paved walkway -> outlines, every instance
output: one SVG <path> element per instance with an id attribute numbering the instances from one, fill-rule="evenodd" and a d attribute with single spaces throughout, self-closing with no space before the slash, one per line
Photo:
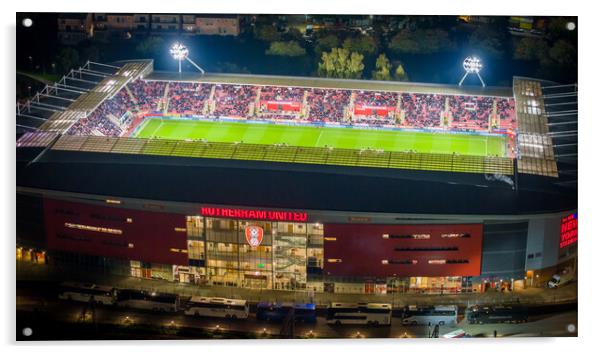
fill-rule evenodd
<path id="1" fill-rule="evenodd" d="M 61 281 L 65 280 L 93 282 L 99 284 L 111 285 L 120 288 L 151 289 L 160 292 L 176 293 L 186 296 L 210 296 L 236 298 L 241 298 L 252 302 L 263 301 L 279 301 L 312 302 L 318 305 L 326 305 L 331 302 L 385 302 L 394 304 L 394 308 L 412 304 L 422 305 L 447 304 L 455 304 L 462 305 L 508 303 L 536 304 L 569 302 L 577 300 L 577 283 L 572 283 L 558 289 L 531 288 L 512 292 L 503 292 L 489 291 L 485 293 L 430 295 L 432 294 L 348 294 L 316 293 L 312 295 L 307 292 L 296 291 L 264 290 L 216 286 L 202 286 L 172 282 L 154 279 L 145 279 L 108 274 L 87 272 L 77 272 L 72 269 L 61 268 L 54 266 L 33 264 L 29 262 L 17 262 L 17 280 L 48 280 Z"/>

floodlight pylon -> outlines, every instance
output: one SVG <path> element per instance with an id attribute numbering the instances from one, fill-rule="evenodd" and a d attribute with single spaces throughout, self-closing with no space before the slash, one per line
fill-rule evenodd
<path id="1" fill-rule="evenodd" d="M 189 62 L 204 75 L 206 71 L 197 64 L 189 58 L 189 52 L 188 48 L 179 42 L 175 42 L 170 49 L 170 53 L 175 60 L 178 60 L 178 71 L 181 75 L 182 69 L 182 65 L 181 67 L 182 60 L 186 60 Z"/>
<path id="2" fill-rule="evenodd" d="M 465 73 L 461 79 L 458 85 L 461 86 L 466 78 L 469 74 L 476 74 L 484 88 L 486 86 L 484 81 L 479 73 L 483 66 L 479 58 L 472 56 L 464 59 L 463 66 Z"/>

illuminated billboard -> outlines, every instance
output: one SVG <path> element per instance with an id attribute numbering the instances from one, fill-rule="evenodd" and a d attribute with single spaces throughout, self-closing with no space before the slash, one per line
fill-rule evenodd
<path id="1" fill-rule="evenodd" d="M 575 213 L 563 218 L 561 223 L 560 240 L 560 248 L 564 248 L 569 246 L 577 242 L 578 236 L 578 222 L 577 213 Z"/>

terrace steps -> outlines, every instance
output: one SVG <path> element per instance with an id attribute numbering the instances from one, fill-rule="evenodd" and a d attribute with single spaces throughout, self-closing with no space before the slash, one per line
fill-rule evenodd
<path id="1" fill-rule="evenodd" d="M 52 146 L 51 150 L 103 152 L 108 153 L 206 158 L 310 164 L 360 167 L 469 173 L 514 175 L 513 159 L 502 157 L 490 157 L 466 155 L 384 151 L 380 150 L 361 150 L 318 147 L 301 147 L 282 145 L 266 145 L 239 143 L 227 143 L 157 139 L 147 139 L 122 137 L 76 136 L 66 135 L 59 138 Z"/>

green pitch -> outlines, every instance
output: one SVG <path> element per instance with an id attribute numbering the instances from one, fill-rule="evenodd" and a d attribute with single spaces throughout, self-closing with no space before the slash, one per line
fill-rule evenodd
<path id="1" fill-rule="evenodd" d="M 263 124 L 174 120 L 153 119 L 147 119 L 134 135 L 143 138 L 158 138 L 179 140 L 190 139 L 205 139 L 209 141 L 230 143 L 237 142 L 268 145 L 285 143 L 291 146 L 314 147 L 323 147 L 327 145 L 334 148 L 357 149 L 371 148 L 389 151 L 404 151 L 413 150 L 417 152 L 449 154 L 454 153 L 465 155 L 506 157 L 505 149 L 506 143 L 505 137 L 472 135 L 380 130 L 363 130 L 359 129 L 278 125 L 274 124 Z"/>

